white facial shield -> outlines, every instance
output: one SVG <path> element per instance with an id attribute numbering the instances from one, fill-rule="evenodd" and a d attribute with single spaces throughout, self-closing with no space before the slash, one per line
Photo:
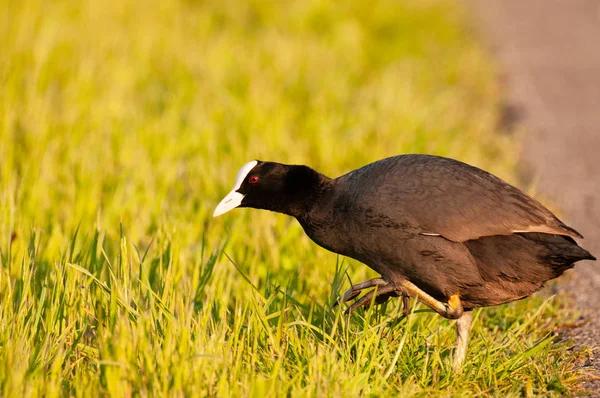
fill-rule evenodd
<path id="1" fill-rule="evenodd" d="M 249 173 L 258 163 L 256 160 L 254 160 L 243 165 L 236 175 L 235 183 L 233 188 L 217 206 L 213 213 L 213 217 L 216 217 L 225 213 L 240 205 L 244 197 L 244 195 L 236 191 L 239 189 Z"/>

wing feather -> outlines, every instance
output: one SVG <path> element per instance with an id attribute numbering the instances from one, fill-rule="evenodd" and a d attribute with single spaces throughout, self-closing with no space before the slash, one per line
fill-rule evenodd
<path id="1" fill-rule="evenodd" d="M 583 238 L 578 232 L 567 226 L 539 202 L 488 172 L 455 160 L 427 155 L 404 155 L 381 160 L 339 178 L 345 179 L 350 188 L 347 192 L 355 200 L 377 214 L 399 221 L 399 225 L 407 226 L 415 233 L 430 235 L 440 235 L 457 243 L 488 236 L 503 235 L 526 232 L 538 232 Z"/>

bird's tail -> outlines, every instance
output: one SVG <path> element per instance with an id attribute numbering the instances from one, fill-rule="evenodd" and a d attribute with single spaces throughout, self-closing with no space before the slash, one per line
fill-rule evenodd
<path id="1" fill-rule="evenodd" d="M 585 260 L 596 260 L 596 257 L 584 248 L 580 247 L 574 239 L 568 236 L 558 235 L 553 235 L 541 233 L 527 233 L 521 235 L 545 248 L 542 252 L 543 260 L 553 268 L 558 276 L 567 269 L 572 268 L 575 262 Z"/>

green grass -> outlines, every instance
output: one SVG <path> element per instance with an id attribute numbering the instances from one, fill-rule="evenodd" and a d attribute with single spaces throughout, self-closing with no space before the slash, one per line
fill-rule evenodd
<path id="1" fill-rule="evenodd" d="M 330 305 L 349 284 L 375 275 L 365 265 L 335 256 L 311 243 L 293 219 L 267 212 L 240 209 L 213 220 L 212 209 L 232 185 L 237 168 L 254 158 L 310 165 L 332 177 L 375 160 L 400 153 L 423 152 L 454 157 L 475 164 L 515 183 L 516 143 L 499 132 L 500 93 L 489 57 L 466 27 L 463 6 L 451 1 L 272 1 L 23 1 L 0 0 L 0 396 L 180 395 L 207 396 L 338 396 L 561 395 L 574 392 L 577 376 L 565 344 L 556 344 L 552 333 L 566 318 L 563 302 L 538 296 L 518 303 L 476 312 L 473 335 L 464 372 L 456 376 L 449 367 L 455 325 L 417 306 L 413 315 L 402 319 L 398 302 L 347 317 Z"/>

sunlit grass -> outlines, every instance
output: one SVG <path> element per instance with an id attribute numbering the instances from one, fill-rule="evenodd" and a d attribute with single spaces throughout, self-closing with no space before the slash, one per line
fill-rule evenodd
<path id="1" fill-rule="evenodd" d="M 330 306 L 348 284 L 374 275 L 365 265 L 336 257 L 310 242 L 293 219 L 271 213 L 239 209 L 214 221 L 210 216 L 215 205 L 230 188 L 237 168 L 252 158 L 307 164 L 332 177 L 383 157 L 410 152 L 425 152 L 458 158 L 491 171 L 515 183 L 516 144 L 498 132 L 500 94 L 490 60 L 465 27 L 462 7 L 451 1 L 208 1 L 0 1 L 0 396 L 109 394 L 115 396 L 167 394 L 261 396 L 266 394 L 327 396 L 388 395 L 481 395 L 563 394 L 574 390 L 575 375 L 565 346 L 555 344 L 551 333 L 565 317 L 558 300 L 533 299 L 476 313 L 473 336 L 464 373 L 455 376 L 448 363 L 455 337 L 453 323 L 418 308 L 405 319 L 396 303 L 348 317 Z"/>

